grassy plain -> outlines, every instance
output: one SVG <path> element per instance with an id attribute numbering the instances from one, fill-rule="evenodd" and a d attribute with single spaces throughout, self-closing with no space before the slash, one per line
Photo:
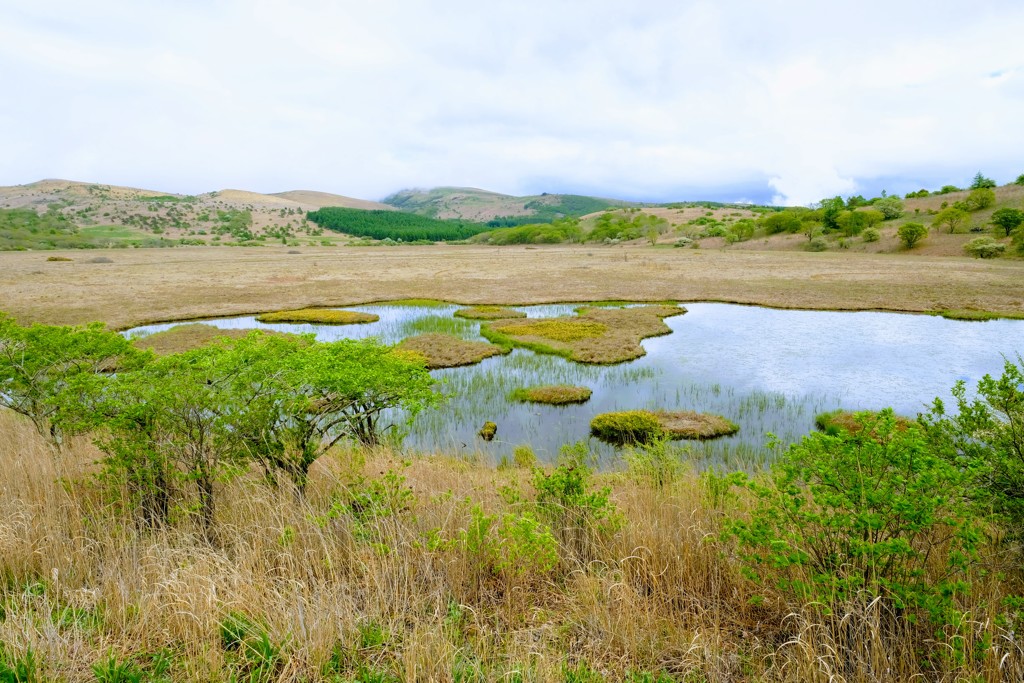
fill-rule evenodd
<path id="1" fill-rule="evenodd" d="M 82 252 L 0 252 L 0 306 L 22 322 L 77 323 L 100 320 L 119 328 L 145 323 L 313 307 L 327 307 L 408 298 L 440 299 L 468 304 L 517 304 L 624 299 L 638 301 L 721 301 L 789 308 L 931 312 L 955 309 L 1016 313 L 1024 312 L 1024 261 L 886 254 L 764 252 L 588 246 L 518 247 L 432 246 L 304 249 L 302 254 L 289 254 L 285 248 L 240 249 L 199 247 L 168 250 L 102 250 L 113 263 L 89 263 L 77 258 Z M 76 258 L 73 262 L 46 262 L 54 253 Z"/>

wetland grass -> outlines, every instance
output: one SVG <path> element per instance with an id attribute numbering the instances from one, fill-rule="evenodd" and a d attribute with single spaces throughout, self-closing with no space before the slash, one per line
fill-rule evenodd
<path id="1" fill-rule="evenodd" d="M 593 391 L 588 387 L 565 385 L 548 385 L 544 386 L 517 389 L 510 393 L 510 400 L 519 402 L 538 403 L 553 405 L 562 405 L 584 403 L 589 400 Z"/>
<path id="2" fill-rule="evenodd" d="M 486 358 L 507 353 L 506 349 L 490 343 L 481 341 L 469 341 L 449 334 L 437 333 L 430 333 L 407 338 L 395 347 L 403 351 L 412 352 L 424 358 L 428 369 L 449 368 L 477 364 Z"/>
<path id="3" fill-rule="evenodd" d="M 202 347 L 221 339 L 241 339 L 255 330 L 251 329 L 226 329 L 200 323 L 178 325 L 166 330 L 143 336 L 132 338 L 133 345 L 140 349 L 153 351 L 156 355 L 161 356 L 184 352 Z M 267 330 L 257 330 L 264 334 L 289 334 Z"/>
<path id="4" fill-rule="evenodd" d="M 734 434 L 739 430 L 737 425 L 724 417 L 714 414 L 691 411 L 662 411 L 633 410 L 604 413 L 599 414 L 592 419 L 590 426 L 592 435 L 601 440 L 616 445 L 649 444 L 663 438 L 697 440 L 706 440 Z"/>
<path id="5" fill-rule="evenodd" d="M 501 306 L 483 305 L 459 309 L 452 314 L 457 317 L 472 320 L 484 320 L 488 321 L 497 320 L 517 319 L 526 317 L 526 313 L 513 309 Z"/>
<path id="6" fill-rule="evenodd" d="M 853 434 L 860 432 L 863 427 L 857 415 L 875 416 L 874 411 L 862 411 L 856 412 L 845 410 L 833 410 L 816 415 L 814 421 L 815 426 L 818 430 L 832 435 L 836 435 L 843 431 Z M 907 429 L 915 420 L 902 416 L 896 416 L 896 428 L 902 431 Z"/>
<path id="7" fill-rule="evenodd" d="M 623 362 L 643 356 L 645 352 L 639 341 L 649 337 L 669 334 L 672 330 L 663 322 L 665 318 L 685 313 L 687 309 L 674 306 L 641 306 L 626 308 L 599 308 L 585 307 L 578 309 L 578 315 L 554 318 L 500 321 L 483 325 L 480 334 L 498 345 L 524 347 L 538 352 L 559 355 L 578 362 L 597 364 L 611 364 Z"/>
<path id="8" fill-rule="evenodd" d="M 264 323 L 301 323 L 318 324 L 341 325 L 371 323 L 380 320 L 378 315 L 361 312 L 331 309 L 323 309 L 307 308 L 302 309 L 265 313 L 255 316 L 258 321 Z"/>

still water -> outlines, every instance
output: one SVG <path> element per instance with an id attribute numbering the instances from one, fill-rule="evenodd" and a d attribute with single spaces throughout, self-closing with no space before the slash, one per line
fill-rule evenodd
<path id="1" fill-rule="evenodd" d="M 1024 352 L 1024 320 L 965 322 L 930 316 L 869 312 L 795 311 L 710 303 L 694 303 L 686 305 L 687 313 L 665 320 L 673 333 L 643 341 L 647 356 L 616 366 L 592 366 L 520 349 L 473 366 L 432 371 L 449 399 L 441 407 L 422 413 L 402 428 L 406 447 L 425 451 L 442 450 L 500 458 L 519 444 L 529 444 L 542 460 L 553 460 L 562 444 L 589 439 L 593 450 L 607 458 L 615 449 L 589 437 L 589 423 L 594 414 L 615 410 L 638 409 L 692 410 L 722 414 L 741 426 L 736 436 L 688 445 L 697 461 L 734 467 L 755 467 L 763 463 L 766 435 L 771 432 L 788 444 L 812 429 L 815 414 L 836 408 L 875 409 L 890 407 L 910 417 L 922 411 L 938 396 L 945 400 L 957 379 L 972 385 L 986 373 L 999 374 L 1004 361 Z M 251 328 L 315 334 L 319 340 L 374 337 L 387 344 L 426 332 L 446 332 L 468 339 L 480 339 L 478 322 L 454 318 L 455 305 L 420 306 L 391 304 L 348 307 L 380 316 L 379 322 L 361 325 L 262 324 L 250 316 L 201 321 L 222 328 Z M 573 384 L 591 387 L 594 396 L 586 404 L 562 407 L 513 403 L 506 398 L 513 389 L 544 384 Z M 578 304 L 513 307 L 532 317 L 571 315 Z M 488 444 L 475 435 L 487 419 L 498 423 L 497 438 Z M 176 323 L 138 327 L 127 334 L 146 334 L 174 327 Z"/>

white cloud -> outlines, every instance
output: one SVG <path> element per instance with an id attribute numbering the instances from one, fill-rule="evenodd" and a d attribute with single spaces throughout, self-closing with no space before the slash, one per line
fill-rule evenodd
<path id="1" fill-rule="evenodd" d="M 867 0 L 856 3 L 646 2 L 629 7 L 618 2 L 355 2 L 301 1 L 134 3 L 98 0 L 92 3 L 4 3 L 0 17 L 0 119 L 16 142 L 0 153 L 0 184 L 24 183 L 42 177 L 69 177 L 190 193 L 231 186 L 267 191 L 304 187 L 374 198 L 406 186 L 465 184 L 508 192 L 583 191 L 651 199 L 696 198 L 703 192 L 803 204 L 839 193 L 872 192 L 883 177 L 894 192 L 930 183 L 965 182 L 979 167 L 1002 182 L 1017 176 L 1024 146 L 1024 62 L 1018 47 L 1024 9 L 1018 2 L 930 3 Z"/>

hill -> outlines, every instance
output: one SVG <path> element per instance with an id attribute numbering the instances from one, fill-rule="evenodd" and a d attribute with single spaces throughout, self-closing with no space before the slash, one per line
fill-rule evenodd
<path id="1" fill-rule="evenodd" d="M 638 206 L 632 202 L 569 194 L 546 194 L 517 197 L 474 188 L 439 187 L 427 190 L 419 189 L 402 190 L 386 197 L 382 202 L 398 209 L 434 218 L 467 220 L 477 222 L 494 222 L 495 226 L 502 227 L 527 223 L 548 222 L 564 216 L 578 217 L 609 208 Z"/>
<path id="2" fill-rule="evenodd" d="M 270 196 L 282 198 L 310 207 L 314 210 L 325 207 L 337 207 L 370 210 L 394 210 L 396 208 L 383 203 L 344 196 L 330 193 L 304 190 L 294 190 L 286 192 L 274 193 Z"/>

